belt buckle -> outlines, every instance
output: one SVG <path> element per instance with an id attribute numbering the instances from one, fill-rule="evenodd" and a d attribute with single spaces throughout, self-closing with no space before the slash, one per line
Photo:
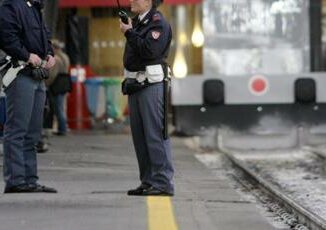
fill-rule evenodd
<path id="1" fill-rule="evenodd" d="M 136 76 L 136 80 L 140 83 L 144 82 L 146 79 L 146 75 L 144 71 L 139 71 L 141 72 L 137 72 Z"/>

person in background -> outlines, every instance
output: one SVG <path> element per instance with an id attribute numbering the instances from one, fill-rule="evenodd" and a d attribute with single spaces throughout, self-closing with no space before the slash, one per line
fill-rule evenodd
<path id="1" fill-rule="evenodd" d="M 53 127 L 54 116 L 56 116 L 58 122 L 57 131 L 52 134 L 60 136 L 65 136 L 67 131 L 66 118 L 64 105 L 66 93 L 71 90 L 70 76 L 68 73 L 70 64 L 69 57 L 62 51 L 63 45 L 59 40 L 53 38 L 52 42 L 52 46 L 54 51 L 54 56 L 56 63 L 53 67 L 49 72 L 49 78 L 45 82 L 47 89 L 46 94 L 47 98 L 44 113 L 44 117 L 42 137 L 37 144 L 37 153 L 44 153 L 48 151 L 49 147 L 49 138 L 51 134 Z"/>
<path id="2" fill-rule="evenodd" d="M 51 84 L 52 85 L 56 78 L 58 74 L 61 60 L 57 55 L 53 55 L 56 61 L 55 65 L 50 69 L 49 74 L 49 78 L 45 80 L 46 90 L 46 100 L 43 117 L 44 118 L 43 123 L 43 127 L 41 139 L 39 141 L 36 146 L 38 154 L 39 153 L 44 153 L 48 151 L 49 149 L 49 138 L 51 134 L 53 128 L 53 124 L 55 107 L 54 95 L 50 89 Z M 52 43 L 52 45 L 54 51 L 54 46 Z"/>
<path id="3" fill-rule="evenodd" d="M 57 63 L 55 69 L 56 72 L 52 75 L 56 75 L 53 82 L 49 82 L 49 90 L 53 96 L 54 113 L 57 119 L 58 123 L 58 131 L 53 133 L 56 135 L 63 136 L 67 134 L 67 123 L 65 109 L 65 105 L 64 107 L 66 95 L 71 89 L 71 85 L 70 76 L 69 72 L 70 60 L 67 54 L 63 50 L 64 44 L 58 40 L 52 40 L 52 44 L 55 56 Z"/>
<path id="4" fill-rule="evenodd" d="M 70 75 L 68 74 L 69 70 L 70 62 L 69 57 L 63 51 L 63 43 L 56 39 L 52 39 L 52 46 L 54 51 L 54 55 L 56 62 L 55 66 L 50 70 L 49 74 L 49 78 L 45 81 L 47 88 L 47 103 L 48 107 L 45 113 L 45 118 L 43 128 L 45 129 L 43 139 L 40 143 L 40 146 L 46 145 L 46 140 L 49 135 L 49 130 L 52 130 L 53 126 L 53 120 L 55 115 L 58 122 L 57 131 L 52 134 L 60 136 L 64 136 L 67 132 L 67 128 L 65 110 L 64 105 L 66 93 L 70 91 L 71 89 Z M 39 149 L 42 150 L 42 148 Z"/>

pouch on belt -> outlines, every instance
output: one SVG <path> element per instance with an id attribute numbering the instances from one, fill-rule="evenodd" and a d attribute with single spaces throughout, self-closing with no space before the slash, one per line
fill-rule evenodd
<path id="1" fill-rule="evenodd" d="M 153 84 L 160 82 L 162 82 L 164 78 L 164 74 L 163 70 L 162 65 L 148 65 L 150 66 L 146 66 L 146 70 L 143 74 L 143 72 L 129 72 L 125 71 L 126 78 L 125 79 L 122 83 L 122 93 L 125 95 L 131 95 Z"/>
<path id="2" fill-rule="evenodd" d="M 164 73 L 163 70 L 162 65 L 148 65 L 150 66 L 146 66 L 146 70 L 145 74 L 147 79 L 149 83 L 155 83 L 162 82 L 164 77 Z"/>
<path id="3" fill-rule="evenodd" d="M 3 86 L 6 88 L 16 79 L 17 75 L 24 67 L 23 65 L 14 66 L 11 62 L 7 64 L 7 65 L 1 72 Z"/>
<path id="4" fill-rule="evenodd" d="M 138 80 L 134 78 L 125 78 L 123 82 L 122 83 L 122 93 L 125 95 L 131 95 L 147 87 L 149 85 L 145 83 L 145 81 L 140 83 L 140 82 L 136 81 Z"/>

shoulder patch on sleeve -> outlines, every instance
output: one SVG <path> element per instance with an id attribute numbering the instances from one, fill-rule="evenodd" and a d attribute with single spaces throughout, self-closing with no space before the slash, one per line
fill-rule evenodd
<path id="1" fill-rule="evenodd" d="M 161 15 L 158 13 L 157 13 L 153 15 L 152 20 L 155 21 L 160 21 L 161 19 Z"/>
<path id="2" fill-rule="evenodd" d="M 152 31 L 152 35 L 153 39 L 157 40 L 160 36 L 161 34 L 161 32 L 157 31 Z"/>

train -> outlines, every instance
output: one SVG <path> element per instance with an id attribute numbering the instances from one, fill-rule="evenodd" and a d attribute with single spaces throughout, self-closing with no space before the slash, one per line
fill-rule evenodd
<path id="1" fill-rule="evenodd" d="M 211 127 L 226 127 L 236 130 L 247 131 L 268 123 L 267 128 L 272 126 L 291 127 L 300 125 L 307 126 L 322 126 L 326 124 L 326 80 L 322 36 L 322 12 L 323 2 L 319 0 L 204 0 L 203 5 L 203 27 L 205 38 L 205 42 L 203 50 L 203 75 L 190 75 L 184 78 L 172 80 L 171 99 L 173 114 L 173 122 L 176 132 L 187 135 L 197 135 Z"/>

